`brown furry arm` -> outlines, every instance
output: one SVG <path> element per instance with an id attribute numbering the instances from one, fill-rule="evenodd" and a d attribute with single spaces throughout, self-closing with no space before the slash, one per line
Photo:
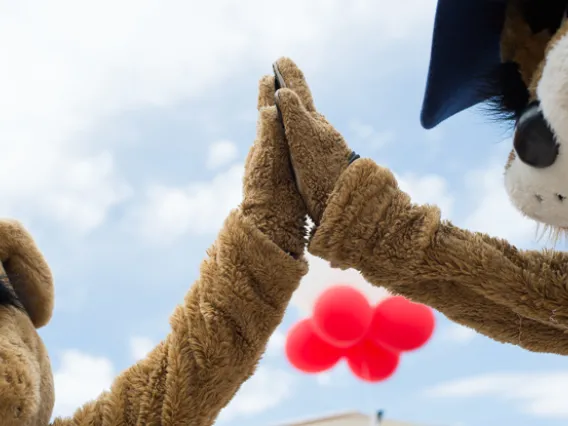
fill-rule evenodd
<path id="1" fill-rule="evenodd" d="M 568 257 L 562 253 L 522 252 L 504 241 L 460 229 L 440 220 L 439 210 L 434 207 L 413 205 L 408 195 L 399 190 L 392 173 L 369 160 L 359 160 L 349 167 L 340 178 L 328 202 L 323 218 L 310 243 L 310 252 L 328 260 L 336 267 L 357 269 L 372 283 L 437 309 L 451 319 L 468 326 L 498 341 L 512 343 L 533 351 L 568 354 L 568 289 L 566 285 L 568 274 Z"/>
<path id="2" fill-rule="evenodd" d="M 213 424 L 221 409 L 227 405 L 242 384 L 252 375 L 270 337 L 282 319 L 289 301 L 301 278 L 307 271 L 307 264 L 303 259 L 297 260 L 286 254 L 257 229 L 238 211 L 234 211 L 228 218 L 214 245 L 208 252 L 208 257 L 201 266 L 200 277 L 187 294 L 183 305 L 177 308 L 171 318 L 171 333 L 146 358 L 124 372 L 117 378 L 109 392 L 80 409 L 72 419 L 55 421 L 53 426 L 122 424 L 129 425 L 175 425 L 208 426 Z"/>

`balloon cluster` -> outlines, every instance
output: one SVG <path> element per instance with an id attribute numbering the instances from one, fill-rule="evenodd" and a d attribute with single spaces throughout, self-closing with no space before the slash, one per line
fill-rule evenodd
<path id="1" fill-rule="evenodd" d="M 286 354 L 289 361 L 294 367 L 305 373 L 319 373 L 332 368 L 342 359 L 346 360 L 350 369 L 355 376 L 367 382 L 376 382 L 387 380 L 398 368 L 401 353 L 415 350 L 426 344 L 433 334 L 435 322 L 432 310 L 424 305 L 413 303 L 400 296 L 388 297 L 373 308 L 363 294 L 349 286 L 340 285 L 330 288 L 320 295 L 315 304 L 312 317 L 303 320 L 293 326 L 287 337 L 286 346 Z"/>

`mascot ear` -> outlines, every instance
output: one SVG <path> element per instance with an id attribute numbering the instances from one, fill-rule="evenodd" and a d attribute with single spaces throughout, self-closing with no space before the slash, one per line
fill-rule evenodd
<path id="1" fill-rule="evenodd" d="M 422 125 L 427 129 L 432 128 L 455 114 L 478 104 L 487 103 L 491 112 L 495 112 L 498 119 L 517 120 L 528 104 L 532 94 L 531 86 L 534 76 L 543 60 L 545 51 L 552 37 L 562 25 L 567 7 L 567 0 L 552 0 L 543 2 L 519 0 L 438 0 L 432 45 L 429 71 L 421 118 Z"/>
<path id="2" fill-rule="evenodd" d="M 422 126 L 427 129 L 432 128 L 455 114 L 487 100 L 489 95 L 479 85 L 483 83 L 480 79 L 501 62 L 500 51 L 500 40 L 506 13 L 507 0 L 438 0 L 434 29 L 428 77 L 421 115 Z"/>
<path id="3" fill-rule="evenodd" d="M 39 328 L 47 324 L 51 318 L 54 306 L 54 288 L 52 275 L 48 265 L 29 233 L 16 221 L 0 220 L 0 258 L 4 271 L 0 271 L 4 279 L 0 281 L 0 305 L 10 305 L 24 308 L 35 327 Z"/>

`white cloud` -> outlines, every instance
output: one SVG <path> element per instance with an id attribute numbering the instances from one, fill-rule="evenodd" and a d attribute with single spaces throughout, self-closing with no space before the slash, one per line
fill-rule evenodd
<path id="1" fill-rule="evenodd" d="M 67 152 L 63 142 L 55 141 L 47 131 L 42 137 L 29 135 L 6 135 L 6 126 L 0 124 L 0 146 L 3 150 L 4 165 L 0 170 L 0 197 L 4 200 L 0 209 L 0 216 L 25 217 L 37 216 L 37 212 L 79 233 L 87 233 L 102 224 L 106 218 L 108 210 L 128 197 L 131 191 L 128 185 L 117 175 L 112 154 L 107 151 L 83 155 Z M 2 139 L 4 135 L 9 139 Z"/>
<path id="2" fill-rule="evenodd" d="M 329 386 L 332 382 L 332 377 L 331 373 L 326 372 L 324 373 L 320 373 L 316 375 L 316 380 L 319 386 Z"/>
<path id="3" fill-rule="evenodd" d="M 221 167 L 225 166 L 229 164 L 237 158 L 238 152 L 237 146 L 234 142 L 226 140 L 222 140 L 216 142 L 212 144 L 209 148 L 207 163 L 207 167 L 210 169 L 217 169 Z"/>
<path id="4" fill-rule="evenodd" d="M 184 188 L 155 185 L 147 190 L 144 201 L 132 211 L 126 221 L 128 225 L 145 237 L 153 241 L 165 243 L 170 242 L 187 233 L 200 234 L 214 233 L 218 231 L 229 212 L 238 206 L 242 198 L 242 181 L 244 169 L 242 165 L 236 165 L 220 173 L 210 181 L 194 182 Z"/>
<path id="5" fill-rule="evenodd" d="M 332 368 L 333 369 L 314 375 L 313 377 L 319 387 L 324 387 L 345 388 L 351 386 L 353 377 L 353 374 L 345 361 L 341 361 Z"/>
<path id="6" fill-rule="evenodd" d="M 132 337 L 129 342 L 131 355 L 134 360 L 137 361 L 144 359 L 151 351 L 155 346 L 152 340 L 148 338 L 144 337 Z"/>
<path id="7" fill-rule="evenodd" d="M 303 315 L 307 316 L 311 315 L 314 304 L 321 293 L 327 289 L 338 284 L 343 285 L 347 284 L 361 291 L 368 299 L 371 303 L 375 303 L 387 297 L 389 293 L 385 289 L 370 285 L 356 270 L 350 269 L 346 271 L 329 267 L 329 262 L 309 254 L 306 256 L 309 263 L 309 272 L 302 280 L 301 284 L 294 294 L 291 302 Z"/>
<path id="8" fill-rule="evenodd" d="M 116 176 L 112 155 L 108 152 L 89 158 L 76 158 L 65 164 L 53 165 L 59 168 L 57 172 L 60 176 L 58 180 L 59 186 L 38 196 L 36 201 L 42 204 L 45 213 L 50 213 L 58 220 L 73 227 L 75 231 L 82 233 L 88 232 L 102 224 L 106 218 L 108 209 L 122 201 L 132 193 L 130 187 Z"/>
<path id="9" fill-rule="evenodd" d="M 413 203 L 422 204 L 428 203 L 438 206 L 442 212 L 442 216 L 446 218 L 450 217 L 452 213 L 454 202 L 454 197 L 450 194 L 447 180 L 441 176 L 432 174 L 422 176 L 418 176 L 412 173 L 407 173 L 402 176 L 397 176 L 399 186 L 402 190 L 410 195 Z"/>
<path id="10" fill-rule="evenodd" d="M 62 353 L 60 368 L 54 374 L 56 400 L 54 410 L 54 416 L 70 416 L 81 406 L 85 403 L 98 397 L 101 392 L 109 389 L 114 379 L 115 374 L 112 363 L 109 359 L 102 357 L 95 357 L 76 350 L 69 350 Z"/>
<path id="11" fill-rule="evenodd" d="M 284 349 L 286 341 L 286 334 L 279 330 L 276 330 L 272 335 L 268 342 L 266 351 L 266 355 L 271 356 L 278 356 L 284 354 Z"/>
<path id="12" fill-rule="evenodd" d="M 468 201 L 473 207 L 469 213 L 463 219 L 459 221 L 463 228 L 473 231 L 486 233 L 492 236 L 506 239 L 515 244 L 523 244 L 535 239 L 537 227 L 533 221 L 525 217 L 513 207 L 506 193 L 503 179 L 504 167 L 510 144 L 505 141 L 494 153 L 489 163 L 483 167 L 471 170 L 465 174 L 465 193 L 459 197 L 461 202 Z M 400 187 L 411 196 L 413 202 L 419 204 L 428 203 L 437 205 L 440 209 L 444 218 L 453 219 L 455 205 L 457 197 L 450 192 L 448 182 L 444 177 L 432 174 L 420 176 L 410 173 L 397 177 Z"/>
<path id="13" fill-rule="evenodd" d="M 396 138 L 396 134 L 391 131 L 377 131 L 372 125 L 366 124 L 356 120 L 353 120 L 349 126 L 355 138 L 358 139 L 371 149 L 376 150 L 380 149 L 387 145 L 391 144 Z"/>
<path id="14" fill-rule="evenodd" d="M 464 326 L 457 324 L 451 324 L 441 331 L 441 338 L 447 341 L 464 345 L 468 344 L 478 335 L 474 330 Z"/>
<path id="15" fill-rule="evenodd" d="M 536 232 L 536 226 L 535 222 L 524 217 L 511 203 L 506 192 L 503 180 L 505 159 L 501 161 L 492 161 L 488 167 L 470 172 L 466 176 L 466 188 L 471 195 L 476 206 L 464 222 L 465 228 L 475 231 L 487 233 L 492 236 L 506 239 L 515 244 L 521 244 L 531 240 L 535 240 Z"/>
<path id="16" fill-rule="evenodd" d="M 126 0 L 118 3 L 107 0 L 86 3 L 69 0 L 55 0 L 46 4 L 23 0 L 16 5 L 0 4 L 0 39 L 13 41 L 3 44 L 1 50 L 4 65 L 0 70 L 0 147 L 5 160 L 0 171 L 0 195 L 3 201 L 0 214 L 16 216 L 43 214 L 86 233 L 105 220 L 109 208 L 121 202 L 129 191 L 113 162 L 113 153 L 106 151 L 99 141 L 88 141 L 92 130 L 103 125 L 108 118 L 128 110 L 150 107 L 169 107 L 193 97 L 207 96 L 213 88 L 221 88 L 233 79 L 235 72 L 263 69 L 270 73 L 270 62 L 282 55 L 292 56 L 307 71 L 316 69 L 323 56 L 336 55 L 336 50 L 330 48 L 372 33 L 377 46 L 390 46 L 395 39 L 420 36 L 433 15 L 434 0 L 404 0 L 386 5 L 370 0 L 345 1 L 337 0 L 317 0 L 307 4 L 302 0 L 290 0 L 284 8 L 279 3 L 256 0 L 246 0 L 237 5 L 229 0 L 210 2 L 167 0 L 160 2 Z M 273 25 L 276 15 L 280 25 Z"/>
<path id="17" fill-rule="evenodd" d="M 228 423 L 238 417 L 250 417 L 272 409 L 280 404 L 293 395 L 292 388 L 294 384 L 294 378 L 292 374 L 282 370 L 260 366 L 252 378 L 245 382 L 228 406 L 222 411 L 219 417 L 219 421 Z"/>
<path id="18" fill-rule="evenodd" d="M 566 404 L 566 396 L 568 392 L 568 371 L 557 371 L 544 373 L 502 373 L 490 374 L 455 380 L 435 386 L 427 390 L 426 395 L 437 398 L 485 398 L 500 399 L 514 404 L 521 412 L 538 417 L 549 418 L 568 419 L 568 404 Z"/>

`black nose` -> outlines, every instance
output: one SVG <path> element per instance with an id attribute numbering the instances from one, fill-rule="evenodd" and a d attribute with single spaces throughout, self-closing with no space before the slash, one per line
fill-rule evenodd
<path id="1" fill-rule="evenodd" d="M 555 161 L 558 155 L 558 144 L 554 134 L 546 120 L 538 103 L 533 103 L 522 114 L 517 123 L 514 139 L 514 148 L 520 160 L 526 164 L 536 168 L 545 168 L 551 166 Z"/>

